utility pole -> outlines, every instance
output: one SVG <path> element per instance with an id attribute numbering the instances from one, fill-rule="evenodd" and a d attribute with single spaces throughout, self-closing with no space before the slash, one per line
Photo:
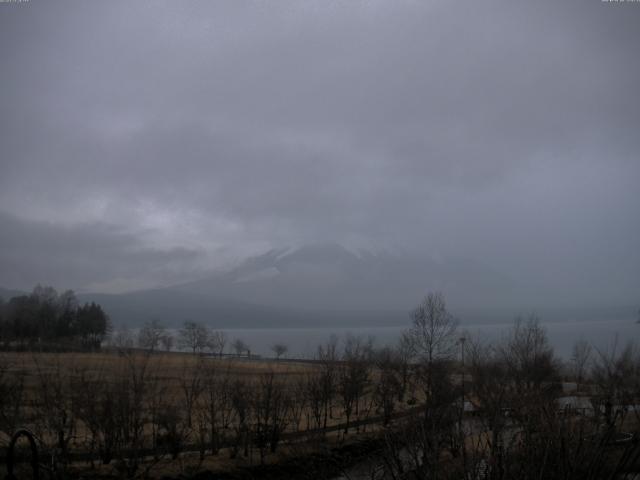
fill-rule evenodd
<path id="1" fill-rule="evenodd" d="M 466 442 L 465 434 L 463 426 L 465 406 L 465 348 L 466 336 L 459 337 L 459 342 L 461 346 L 461 360 L 462 366 L 461 389 L 461 410 L 459 426 L 462 450 L 463 467 L 464 477 L 466 480 L 467 476 Z"/>

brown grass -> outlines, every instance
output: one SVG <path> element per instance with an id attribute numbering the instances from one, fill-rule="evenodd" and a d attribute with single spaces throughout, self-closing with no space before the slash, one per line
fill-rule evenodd
<path id="1" fill-rule="evenodd" d="M 159 384 L 164 398 L 178 406 L 183 398 L 182 384 L 202 368 L 212 366 L 221 374 L 229 375 L 231 379 L 240 378 L 249 383 L 259 382 L 262 375 L 273 372 L 286 385 L 292 385 L 322 367 L 318 364 L 306 362 L 283 361 L 226 357 L 222 358 L 178 353 L 157 353 L 129 352 L 124 354 L 113 351 L 96 353 L 57 353 L 7 352 L 0 354 L 0 364 L 12 373 L 18 374 L 24 378 L 25 393 L 23 397 L 24 409 L 29 412 L 40 401 L 39 394 L 42 378 L 51 375 L 62 379 L 68 390 L 81 375 L 109 380 L 128 375 L 132 367 L 139 368 L 146 367 L 146 376 Z M 192 468 L 207 468 L 220 471 L 257 462 L 259 456 L 254 451 L 252 460 L 244 458 L 240 455 L 233 461 L 224 450 L 215 457 L 207 456 L 203 465 L 195 455 L 183 454 L 178 461 L 173 462 L 166 458 L 158 461 L 162 464 L 160 471 L 172 474 Z M 308 441 L 301 439 L 281 447 L 276 455 L 268 455 L 268 462 L 278 461 L 279 456 L 313 447 Z M 88 433 L 82 423 L 78 422 L 71 447 L 76 452 L 84 452 Z M 340 425 L 344 420 L 337 395 L 328 427 Z M 325 440 L 334 443 L 345 439 L 340 430 L 325 435 Z M 314 427 L 314 420 L 303 413 L 300 430 Z M 348 438 L 353 439 L 359 438 L 359 429 L 353 428 Z M 372 432 L 379 428 L 373 424 L 362 429 Z M 371 392 L 362 399 L 363 404 L 371 402 Z M 192 436 L 187 442 L 192 444 L 196 441 Z M 408 405 L 398 405 L 399 411 Z M 375 411 L 371 410 L 368 415 L 375 416 Z M 104 468 L 111 471 L 113 465 Z M 355 414 L 350 420 L 357 421 Z M 27 427 L 36 427 L 27 423 Z M 290 426 L 287 431 L 292 431 Z"/>

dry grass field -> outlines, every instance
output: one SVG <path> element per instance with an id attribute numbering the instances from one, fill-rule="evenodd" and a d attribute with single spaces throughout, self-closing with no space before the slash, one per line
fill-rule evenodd
<path id="1" fill-rule="evenodd" d="M 287 381 L 315 371 L 317 367 L 313 363 L 269 360 L 251 360 L 243 358 L 203 356 L 178 353 L 159 353 L 150 355 L 142 352 L 134 352 L 126 354 L 112 353 L 56 353 L 13 352 L 0 354 L 0 360 L 8 372 L 19 375 L 24 379 L 26 390 L 32 392 L 42 375 L 62 375 L 71 379 L 82 375 L 107 376 L 121 375 L 131 368 L 145 368 L 149 375 L 154 377 L 170 386 L 174 385 L 204 369 L 210 369 L 241 377 L 249 381 L 255 381 L 261 374 L 272 373 Z"/>
<path id="2" fill-rule="evenodd" d="M 10 432 L 19 427 L 26 427 L 35 433 L 44 454 L 64 458 L 68 468 L 91 468 L 94 473 L 115 474 L 126 477 L 149 467 L 155 472 L 177 474 L 201 468 L 226 471 L 255 464 L 270 464 L 293 455 L 306 454 L 319 448 L 355 440 L 380 428 L 380 410 L 377 406 L 374 385 L 380 375 L 372 365 L 367 365 L 362 390 L 349 406 L 349 435 L 345 437 L 344 428 L 347 419 L 339 385 L 342 362 L 321 363 L 204 356 L 180 353 L 116 352 L 95 353 L 61 353 L 5 352 L 0 357 L 3 383 L 20 385 L 19 395 L 3 404 L 4 425 L 0 442 L 7 446 Z M 408 408 L 406 403 L 394 401 L 397 414 Z"/>
<path id="3" fill-rule="evenodd" d="M 520 478 L 541 478 L 536 466 L 553 456 L 553 464 L 544 465 L 545 476 L 563 464 L 571 474 L 560 478 L 582 479 L 585 472 L 600 468 L 602 475 L 634 469 L 635 443 L 617 444 L 638 430 L 637 370 L 626 368 L 636 357 L 595 360 L 590 377 L 582 379 L 579 395 L 593 400 L 593 409 L 568 408 L 559 370 L 551 354 L 519 364 L 510 356 L 495 358 L 495 350 L 471 350 L 466 366 L 451 360 L 429 364 L 406 361 L 406 357 L 384 350 L 373 352 L 355 347 L 341 355 L 331 352 L 312 362 L 128 350 L 93 353 L 5 353 L 0 355 L 0 427 L 4 445 L 17 427 L 26 427 L 36 435 L 43 460 L 74 478 L 190 478 L 203 470 L 227 478 L 306 478 L 304 472 L 314 472 L 315 478 L 335 478 L 342 449 L 363 447 L 366 455 L 382 456 L 371 464 L 404 470 L 406 466 L 419 472 L 441 468 L 452 479 L 498 458 Z M 465 413 L 461 399 L 473 402 L 479 408 Z M 299 476 L 291 476 L 286 469 L 298 462 Z M 521 337 L 530 338 L 537 327 L 533 324 Z M 536 477 L 519 477 L 521 471 L 534 472 Z M 572 464 L 566 464 L 567 444 Z M 315 462 L 311 470 L 304 462 Z M 327 467 L 324 477 L 317 472 Z"/>

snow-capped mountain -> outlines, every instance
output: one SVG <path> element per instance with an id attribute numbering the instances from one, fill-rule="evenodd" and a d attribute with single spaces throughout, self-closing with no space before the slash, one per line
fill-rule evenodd
<path id="1" fill-rule="evenodd" d="M 376 253 L 364 250 L 353 251 L 336 244 L 319 244 L 271 251 L 248 259 L 230 271 L 216 274 L 204 279 L 174 287 L 178 290 L 274 307 L 331 310 L 407 310 L 416 305 L 427 291 L 442 291 L 451 304 L 460 307 L 476 307 L 518 302 L 526 292 L 512 280 L 477 262 L 457 259 L 436 261 L 427 257 L 420 258 L 410 255 L 384 252 Z"/>
<path id="2" fill-rule="evenodd" d="M 79 295 L 80 301 L 95 301 L 102 305 L 116 324 L 139 325 L 150 319 L 157 319 L 169 326 L 179 325 L 186 319 L 200 321 L 218 327 L 266 327 L 407 325 L 410 313 L 428 291 L 438 291 L 444 294 L 453 313 L 472 312 L 475 319 L 482 315 L 493 322 L 495 309 L 528 309 L 534 296 L 531 291 L 521 287 L 514 281 L 477 262 L 458 259 L 435 259 L 400 253 L 351 250 L 336 244 L 319 244 L 277 249 L 241 261 L 233 268 L 223 272 L 213 272 L 205 278 L 175 286 L 117 294 L 90 293 Z M 490 311 L 489 317 L 480 313 Z"/>

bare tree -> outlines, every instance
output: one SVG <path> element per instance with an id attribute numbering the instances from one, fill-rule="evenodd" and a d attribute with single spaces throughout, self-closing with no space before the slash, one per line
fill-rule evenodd
<path id="1" fill-rule="evenodd" d="M 393 363 L 395 369 L 399 379 L 398 401 L 404 401 L 405 396 L 410 383 L 411 362 L 414 357 L 414 351 L 412 337 L 409 332 L 404 331 L 399 340 L 393 357 L 395 361 Z"/>
<path id="2" fill-rule="evenodd" d="M 163 335 L 160 340 L 163 347 L 166 352 L 170 352 L 173 348 L 174 344 L 174 337 L 170 334 L 166 333 L 168 334 Z"/>
<path id="3" fill-rule="evenodd" d="M 460 398 L 460 391 L 451 381 L 451 361 L 432 360 L 428 375 L 424 372 L 429 355 L 421 355 L 422 362 L 416 365 L 418 385 L 422 388 L 427 407 L 423 419 L 412 417 L 385 431 L 385 444 L 381 457 L 385 478 L 402 479 L 412 478 L 449 479 L 457 478 L 518 479 L 562 479 L 567 480 L 615 478 L 629 466 L 632 448 L 611 448 L 611 435 L 624 420 L 625 406 L 636 400 L 640 389 L 634 390 L 633 385 L 640 385 L 640 354 L 631 346 L 619 351 L 601 353 L 594 366 L 593 379 L 597 382 L 600 401 L 608 404 L 607 427 L 598 420 L 585 415 L 575 415 L 569 406 L 560 413 L 556 402 L 558 370 L 553 351 L 536 317 L 532 316 L 526 321 L 519 319 L 504 340 L 495 345 L 484 345 L 470 339 L 466 346 L 466 365 L 470 374 L 470 395 L 478 409 L 472 418 L 466 418 L 468 455 L 459 456 L 460 420 L 457 402 Z"/>
<path id="4" fill-rule="evenodd" d="M 323 424 L 323 414 L 325 411 L 325 401 L 325 391 L 323 387 L 323 382 L 321 372 L 311 372 L 307 375 L 305 384 L 306 392 L 306 396 L 308 400 L 310 418 L 307 418 L 307 428 L 309 428 L 312 420 L 315 428 L 320 429 Z"/>
<path id="5" fill-rule="evenodd" d="M 194 355 L 202 351 L 209 346 L 210 334 L 209 329 L 205 326 L 199 323 L 192 321 L 185 321 L 182 328 L 179 331 L 179 335 L 178 342 L 181 347 L 186 349 L 190 349 Z"/>
<path id="6" fill-rule="evenodd" d="M 451 362 L 456 351 L 457 323 L 447 309 L 444 297 L 441 293 L 428 293 L 412 314 L 412 325 L 407 334 L 407 339 L 418 362 L 414 367 L 416 384 L 420 389 L 425 403 L 420 427 L 410 431 L 417 441 L 422 452 L 422 461 L 417 465 L 422 475 L 427 475 L 431 478 L 437 478 L 439 474 L 439 459 L 442 448 L 447 444 L 451 445 L 451 438 L 458 438 L 453 431 L 458 417 L 455 404 L 458 397 L 457 392 L 451 381 Z"/>
<path id="7" fill-rule="evenodd" d="M 590 343 L 583 339 L 582 339 L 574 344 L 570 363 L 571 371 L 576 382 L 576 389 L 579 390 L 582 382 L 587 371 L 588 363 L 591 358 L 592 350 Z"/>
<path id="8" fill-rule="evenodd" d="M 81 368 L 76 371 L 74 385 L 74 406 L 77 418 L 82 421 L 90 436 L 88 440 L 89 453 L 97 452 L 103 464 L 109 464 L 112 460 L 121 441 L 120 430 L 115 413 L 121 379 L 111 377 L 103 366 L 92 372 L 85 368 Z"/>
<path id="9" fill-rule="evenodd" d="M 535 314 L 531 314 L 526 320 L 518 317 L 506 340 L 498 348 L 506 365 L 508 366 L 513 383 L 521 399 L 527 395 L 536 395 L 550 392 L 550 388 L 554 387 L 553 382 L 559 378 L 559 367 L 552 348 L 549 343 L 545 330 L 540 325 L 539 319 Z"/>
<path id="10" fill-rule="evenodd" d="M 348 434 L 352 413 L 359 414 L 359 404 L 369 379 L 368 348 L 360 337 L 347 336 L 344 349 L 342 360 L 337 370 L 337 385 L 343 407 L 344 414 L 346 418 L 344 433 Z"/>
<path id="11" fill-rule="evenodd" d="M 437 397 L 438 392 L 435 391 L 435 376 L 441 377 L 440 373 L 446 367 L 446 363 L 453 358 L 455 353 L 457 337 L 456 333 L 457 323 L 447 309 L 443 295 L 439 293 L 429 293 L 415 310 L 412 315 L 413 325 L 406 334 L 413 350 L 419 361 L 416 367 L 417 381 L 421 384 L 426 402 L 425 405 L 428 415 L 431 398 Z"/>
<path id="12" fill-rule="evenodd" d="M 522 447 L 519 451 L 523 464 L 535 464 L 541 460 L 539 455 L 541 428 L 550 412 L 557 410 L 556 398 L 559 391 L 559 364 L 549 343 L 546 333 L 535 314 L 531 314 L 527 319 L 517 318 L 513 327 L 506 338 L 497 348 L 507 372 L 507 382 L 512 390 L 509 399 L 510 419 L 514 427 L 518 429 Z"/>
<path id="13" fill-rule="evenodd" d="M 374 399 L 377 409 L 383 413 L 383 425 L 389 425 L 395 407 L 398 391 L 401 387 L 401 383 L 398 378 L 396 365 L 398 361 L 397 358 L 398 354 L 389 348 L 384 348 L 377 353 L 374 361 L 377 368 L 377 374 L 374 378 Z"/>
<path id="14" fill-rule="evenodd" d="M 160 401 L 157 415 L 155 419 L 155 423 L 158 430 L 156 444 L 156 450 L 160 450 L 161 453 L 169 453 L 173 460 L 177 459 L 184 448 L 187 438 L 191 430 L 183 419 L 181 408 L 165 396 L 160 398 Z"/>
<path id="15" fill-rule="evenodd" d="M 621 424 L 630 405 L 640 420 L 640 414 L 635 399 L 640 390 L 640 353 L 635 343 L 630 342 L 623 349 L 619 350 L 616 342 L 610 350 L 604 351 L 599 351 L 593 363 L 592 377 L 597 389 L 597 395 L 593 397 L 591 401 L 596 402 L 596 412 L 600 411 L 602 405 L 604 405 L 605 418 L 608 425 L 614 426 L 617 420 Z"/>
<path id="16" fill-rule="evenodd" d="M 194 409 L 197 405 L 204 388 L 203 384 L 202 371 L 205 365 L 200 359 L 195 366 L 186 360 L 183 364 L 182 374 L 179 380 L 182 397 L 182 410 L 186 415 L 186 422 L 188 427 L 192 428 L 192 421 L 194 413 Z"/>
<path id="17" fill-rule="evenodd" d="M 274 353 L 276 355 L 276 359 L 279 360 L 281 356 L 285 354 L 288 350 L 288 346 L 284 344 L 280 343 L 275 343 L 277 344 L 272 345 L 271 349 Z"/>
<path id="18" fill-rule="evenodd" d="M 221 357 L 223 356 L 224 350 L 227 343 L 227 337 L 225 333 L 221 331 L 215 331 L 211 332 L 210 331 L 208 348 L 214 353 Z"/>
<path id="19" fill-rule="evenodd" d="M 285 385 L 277 379 L 273 372 L 262 374 L 252 397 L 252 409 L 254 421 L 254 440 L 259 451 L 261 464 L 263 464 L 267 447 L 269 447 L 271 453 L 275 453 L 282 434 L 287 424 L 287 416 L 290 403 L 290 399 Z"/>
<path id="20" fill-rule="evenodd" d="M 292 398 L 290 410 L 290 415 L 293 426 L 297 433 L 300 429 L 302 419 L 305 412 L 309 415 L 309 400 L 307 386 L 307 378 L 303 375 L 296 375 L 296 377 L 291 388 L 292 392 L 291 391 Z M 307 420 L 307 428 L 309 423 Z"/>
<path id="21" fill-rule="evenodd" d="M 331 409 L 336 387 L 337 375 L 337 354 L 338 338 L 333 334 L 327 343 L 318 347 L 317 359 L 320 364 L 320 371 L 318 377 L 313 379 L 313 381 L 309 386 L 313 389 L 309 392 L 315 397 L 319 392 L 323 415 L 322 426 L 323 430 L 326 430 L 329 417 L 331 417 Z M 319 387 L 319 391 L 315 391 L 316 387 Z M 317 380 L 320 384 L 315 384 Z"/>
<path id="22" fill-rule="evenodd" d="M 232 344 L 232 347 L 238 356 L 240 356 L 244 353 L 245 353 L 249 352 L 249 348 L 248 346 L 244 341 L 240 339 L 236 339 Z"/>
<path id="23" fill-rule="evenodd" d="M 59 460 L 65 465 L 68 458 L 69 445 L 75 431 L 76 424 L 75 411 L 71 394 L 73 390 L 72 377 L 61 364 L 59 355 L 55 357 L 52 364 L 44 365 L 35 354 L 33 358 L 36 365 L 37 374 L 36 393 L 34 400 L 33 409 L 38 419 L 36 426 L 42 429 L 40 437 L 52 442 L 49 447 L 58 451 Z"/>
<path id="24" fill-rule="evenodd" d="M 146 349 L 152 352 L 156 350 L 160 344 L 162 338 L 165 334 L 165 327 L 157 320 L 152 320 L 145 323 L 138 333 L 138 339 L 137 339 L 139 347 Z"/>
<path id="25" fill-rule="evenodd" d="M 138 471 L 144 455 L 144 428 L 147 422 L 147 406 L 150 399 L 163 397 L 156 392 L 158 383 L 157 376 L 152 374 L 149 353 L 139 354 L 132 353 L 123 355 L 120 370 L 114 387 L 115 407 L 113 414 L 118 430 L 119 441 L 116 453 L 119 467 L 127 478 L 133 478 Z"/>
<path id="26" fill-rule="evenodd" d="M 24 399 L 24 375 L 12 370 L 13 365 L 3 355 L 0 359 L 0 432 L 4 433 L 8 436 L 12 435 L 16 428 L 22 421 L 24 413 L 21 407 Z"/>
<path id="27" fill-rule="evenodd" d="M 230 384 L 230 398 L 235 417 L 235 421 L 233 425 L 235 429 L 235 437 L 231 452 L 232 459 L 236 457 L 241 447 L 243 448 L 245 458 L 249 452 L 249 435 L 252 411 L 251 410 L 251 404 L 253 393 L 251 386 L 241 378 L 237 378 Z"/>
<path id="28" fill-rule="evenodd" d="M 170 394 L 171 390 L 166 385 L 153 382 L 149 384 L 149 390 L 152 395 L 147 402 L 147 410 L 153 410 L 151 416 L 152 426 L 155 430 L 154 450 L 156 455 L 156 459 L 160 459 L 162 454 L 170 454 L 173 460 L 177 459 L 184 448 L 193 431 L 193 419 L 197 402 L 201 391 L 201 372 L 197 365 L 195 366 L 185 358 L 179 380 L 179 396 Z"/>
<path id="29" fill-rule="evenodd" d="M 101 408 L 104 404 L 106 385 L 109 383 L 103 367 L 99 367 L 95 372 L 90 372 L 85 366 L 77 366 L 74 371 L 73 388 L 73 404 L 75 416 L 83 423 L 86 430 L 85 442 L 91 455 L 97 452 L 105 465 L 111 461 L 115 444 L 111 445 L 107 444 L 109 437 L 103 437 L 101 428 L 103 419 Z M 115 432 L 115 426 L 110 431 Z"/>
<path id="30" fill-rule="evenodd" d="M 228 368 L 224 371 L 220 372 L 215 362 L 208 362 L 204 365 L 203 372 L 203 392 L 201 396 L 200 409 L 207 427 L 208 433 L 208 441 L 212 454 L 217 454 L 220 447 L 226 440 L 225 433 L 229 430 L 233 415 L 233 411 L 231 397 L 231 385 L 232 387 L 231 375 Z"/>
<path id="31" fill-rule="evenodd" d="M 121 326 L 113 332 L 110 338 L 110 344 L 115 347 L 121 350 L 125 350 L 133 348 L 135 343 L 134 341 L 134 337 L 130 330 L 125 326 Z"/>
<path id="32" fill-rule="evenodd" d="M 429 293 L 412 313 L 412 326 L 408 332 L 408 337 L 415 353 L 420 357 L 422 361 L 431 364 L 437 360 L 443 360 L 451 358 L 455 352 L 457 323 L 446 307 L 444 296 L 440 293 Z"/>
<path id="33" fill-rule="evenodd" d="M 494 346 L 487 346 L 470 338 L 467 346 L 468 360 L 467 364 L 472 378 L 472 393 L 480 409 L 480 422 L 488 434 L 478 437 L 480 442 L 476 453 L 496 471 L 500 471 L 502 467 L 502 461 L 501 452 L 504 445 L 505 431 L 508 425 L 508 420 L 506 413 L 513 404 L 514 389 L 504 357 Z"/>

